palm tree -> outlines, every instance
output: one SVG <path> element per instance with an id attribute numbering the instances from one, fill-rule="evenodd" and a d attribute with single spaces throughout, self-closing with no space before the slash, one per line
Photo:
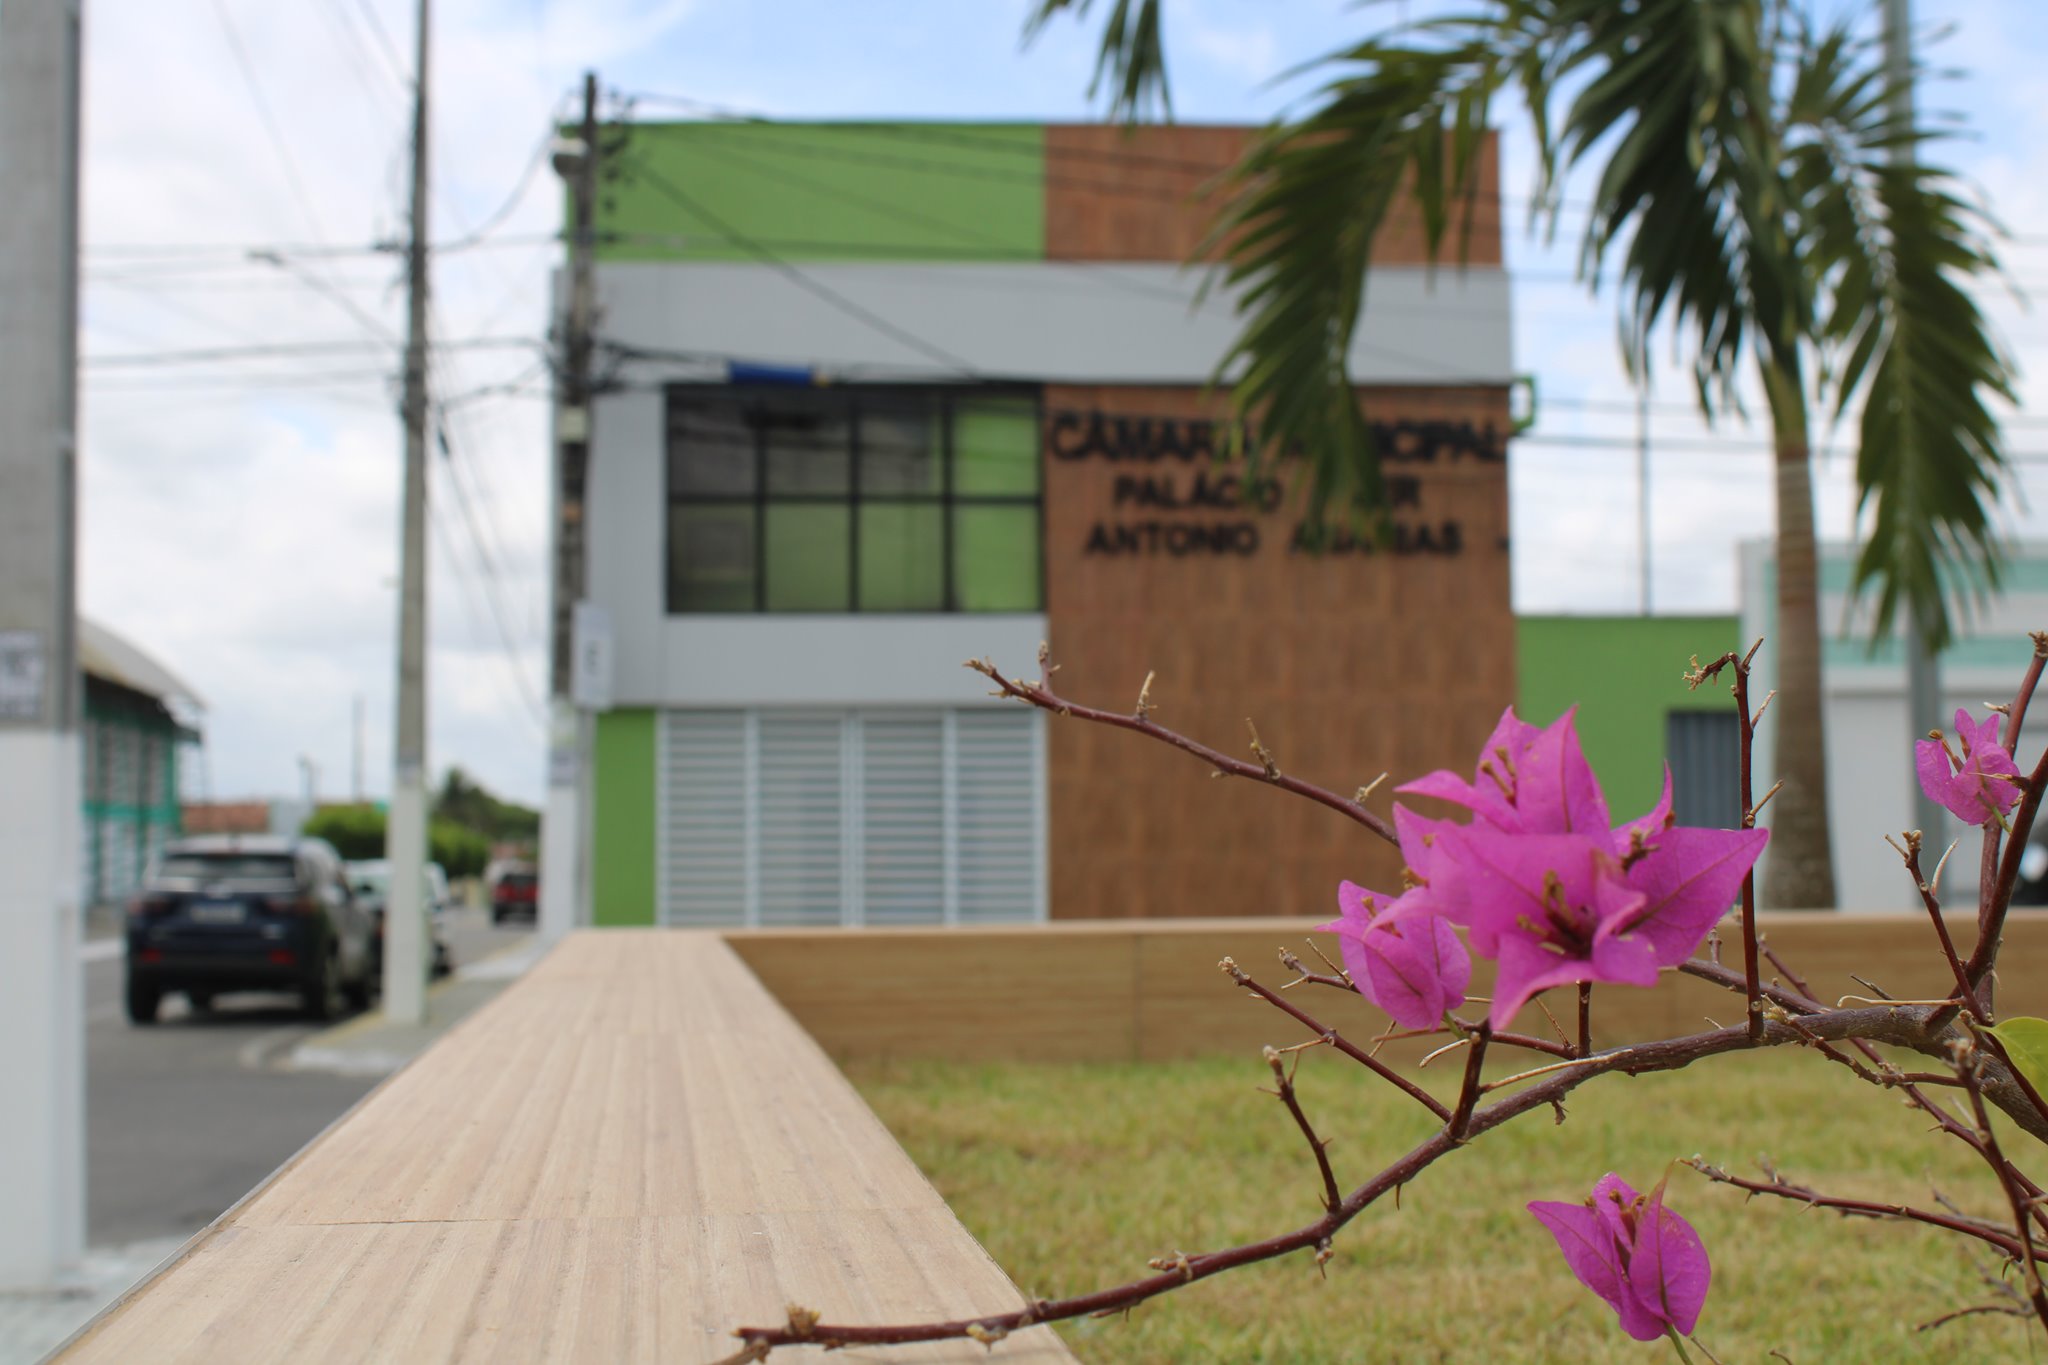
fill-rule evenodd
<path id="1" fill-rule="evenodd" d="M 1476 155 L 1497 99 L 1517 99 L 1530 116 L 1541 161 L 1531 227 L 1555 230 L 1566 179 L 1583 168 L 1592 194 L 1579 271 L 1595 289 L 1609 271 L 1618 282 L 1623 357 L 1640 380 L 1651 335 L 1662 325 L 1689 342 L 1698 402 L 1709 420 L 1740 411 L 1739 380 L 1752 372 L 1764 397 L 1776 447 L 1777 591 L 1775 773 L 1782 780 L 1764 900 L 1783 907 L 1830 907 L 1835 899 L 1828 835 L 1809 431 L 1814 413 L 1859 424 L 1858 507 L 1868 531 L 1853 577 L 1856 592 L 1875 591 L 1875 639 L 1907 608 L 1939 647 L 1951 635 L 1947 583 L 1995 583 L 2001 555 L 1988 510 L 2005 464 L 1989 400 L 2012 398 L 2013 373 L 1965 285 L 1995 270 L 1988 222 L 1960 196 L 1951 176 L 1921 160 L 1935 135 L 1894 110 L 1883 56 L 1846 17 L 1824 22 L 1790 0 L 1473 0 L 1467 11 L 1366 40 L 1320 59 L 1330 78 L 1301 113 L 1269 128 L 1232 171 L 1212 239 L 1223 280 L 1239 291 L 1242 329 L 1224 363 L 1240 411 L 1260 416 L 1258 460 L 1285 448 L 1306 451 L 1310 508 L 1383 516 L 1378 469 L 1344 366 L 1379 228 L 1400 192 L 1417 197 L 1432 252 L 1452 250 L 1473 221 Z M 1159 0 L 1113 0 L 1095 72 L 1119 118 L 1170 113 Z M 1086 13 L 1093 0 L 1039 0 L 1026 35 L 1063 10 Z"/>

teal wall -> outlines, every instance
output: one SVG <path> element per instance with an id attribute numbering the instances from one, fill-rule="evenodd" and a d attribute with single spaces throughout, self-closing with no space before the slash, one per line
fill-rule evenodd
<path id="1" fill-rule="evenodd" d="M 1517 619 L 1518 715 L 1532 723 L 1547 724 L 1568 707 L 1578 704 L 1577 731 L 1617 819 L 1634 818 L 1658 799 L 1665 756 L 1665 716 L 1672 710 L 1710 710 L 1732 705 L 1725 687 L 1711 684 L 1693 693 L 1682 680 L 1692 655 L 1707 661 L 1736 647 L 1739 624 L 1734 615 L 1680 617 L 1523 616 Z"/>
<path id="2" fill-rule="evenodd" d="M 652 925 L 655 921 L 656 877 L 656 773 L 657 713 L 650 709 L 618 709 L 597 716 L 593 749 L 592 912 L 595 925 Z"/>
<path id="3" fill-rule="evenodd" d="M 1034 124 L 829 123 L 690 122 L 632 125 L 626 147 L 612 160 L 600 198 L 598 257 L 604 261 L 762 260 L 750 242 L 784 260 L 1038 260 L 1044 256 L 1044 129 Z"/>
<path id="4" fill-rule="evenodd" d="M 107 903 L 130 895 L 141 881 L 152 857 L 180 829 L 178 750 L 186 737 L 157 703 L 126 690 L 87 679 L 81 737 L 82 851 L 82 892 L 87 904 Z"/>

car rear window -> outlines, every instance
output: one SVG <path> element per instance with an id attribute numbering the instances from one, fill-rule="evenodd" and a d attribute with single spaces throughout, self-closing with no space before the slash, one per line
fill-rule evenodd
<path id="1" fill-rule="evenodd" d="M 166 880 L 212 882 L 268 882 L 291 881 L 295 879 L 294 860 L 287 855 L 218 854 L 186 854 L 166 855 L 157 874 Z"/>
<path id="2" fill-rule="evenodd" d="M 536 877 L 531 874 L 508 874 L 502 880 L 501 885 L 508 888 L 521 890 L 532 889 L 536 884 Z"/>

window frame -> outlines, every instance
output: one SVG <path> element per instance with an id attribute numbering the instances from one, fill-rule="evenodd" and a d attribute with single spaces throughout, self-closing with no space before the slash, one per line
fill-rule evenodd
<path id="1" fill-rule="evenodd" d="M 1044 424 L 1044 396 L 1041 386 L 1020 384 L 931 385 L 865 384 L 795 390 L 826 399 L 822 410 L 845 417 L 849 468 L 845 493 L 771 493 L 769 485 L 769 423 L 745 421 L 752 434 L 751 493 L 712 493 L 681 490 L 677 476 L 677 439 L 686 413 L 693 407 L 736 404 L 744 420 L 749 399 L 769 404 L 793 391 L 788 386 L 767 384 L 683 384 L 666 387 L 663 417 L 663 598 L 665 615 L 962 615 L 1043 613 L 1046 598 Z M 864 608 L 860 583 L 862 509 L 867 506 L 932 507 L 939 509 L 940 605 L 929 608 Z M 768 524 L 770 507 L 844 507 L 847 518 L 844 604 L 828 608 L 770 607 Z M 961 508 L 1028 508 L 1033 517 L 1038 551 L 1031 606 L 995 609 L 962 608 L 958 582 L 956 512 Z M 677 510 L 704 507 L 752 508 L 752 606 L 738 609 L 691 608 L 680 605 L 682 577 L 677 568 Z M 1031 412 L 1038 486 L 1035 493 L 965 494 L 958 493 L 956 415 L 963 400 L 1021 401 Z M 863 494 L 863 417 L 873 411 L 922 405 L 927 418 L 937 422 L 938 488 L 937 492 Z"/>

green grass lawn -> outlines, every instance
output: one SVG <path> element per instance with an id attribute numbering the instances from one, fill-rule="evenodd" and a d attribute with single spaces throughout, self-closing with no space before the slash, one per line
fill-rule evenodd
<path id="1" fill-rule="evenodd" d="M 1127 1319 L 1062 1324 L 1067 1342 L 1085 1362 L 1674 1361 L 1668 1343 L 1635 1344 L 1622 1333 L 1612 1312 L 1571 1277 L 1548 1234 L 1523 1209 L 1529 1199 L 1580 1199 L 1608 1169 L 1647 1191 L 1673 1158 L 1695 1154 L 1744 1175 L 1765 1155 L 1790 1179 L 1833 1193 L 1933 1205 L 1929 1181 L 1975 1213 L 2003 1209 L 1995 1184 L 1954 1140 L 1927 1131 L 1928 1121 L 1816 1055 L 1785 1052 L 1717 1058 L 1682 1074 L 1597 1080 L 1577 1093 L 1562 1127 L 1544 1110 L 1487 1135 L 1428 1170 L 1401 1198 L 1372 1207 L 1342 1232 L 1325 1280 L 1305 1254 L 1230 1272 L 1138 1307 Z M 1027 1293 L 1057 1297 L 1141 1277 L 1151 1256 L 1209 1250 L 1299 1226 L 1318 1214 L 1317 1178 L 1305 1145 L 1277 1101 L 1256 1089 L 1271 1078 L 1257 1056 L 1164 1065 L 854 1064 L 848 1074 L 973 1231 Z M 1979 1281 L 1973 1242 L 1917 1225 L 1851 1219 L 1742 1193 L 1676 1168 L 1668 1202 L 1696 1226 L 1714 1262 L 1714 1283 L 1696 1335 L 1725 1365 L 1784 1357 L 1796 1363 L 2031 1361 L 2048 1355 L 2015 1319 L 1980 1315 L 1925 1333 L 1916 1324 L 1989 1296 Z M 1427 1113 L 1339 1056 L 1312 1053 L 1296 1079 L 1303 1103 L 1332 1147 L 1339 1181 L 1349 1189 L 1433 1130 Z M 2023 1159 L 2042 1155 L 2039 1145 L 2008 1130 L 2002 1136 Z"/>

